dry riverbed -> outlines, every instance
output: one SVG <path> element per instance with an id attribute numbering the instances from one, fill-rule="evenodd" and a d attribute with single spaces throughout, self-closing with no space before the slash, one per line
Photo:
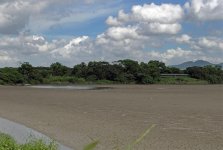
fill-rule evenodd
<path id="1" fill-rule="evenodd" d="M 223 85 L 149 85 L 145 86 L 141 85 L 113 85 L 111 89 L 89 90 L 61 89 L 47 89 L 24 87 L 0 87 L 0 117 L 6 118 L 13 121 L 23 124 L 59 141 L 60 142 L 75 149 L 79 150 L 86 144 L 92 141 L 92 139 L 101 141 L 97 149 L 106 150 L 111 150 L 116 146 L 120 146 L 127 145 L 133 141 L 142 133 L 153 124 L 157 125 L 139 146 L 135 147 L 136 150 L 217 150 L 223 150 Z"/>

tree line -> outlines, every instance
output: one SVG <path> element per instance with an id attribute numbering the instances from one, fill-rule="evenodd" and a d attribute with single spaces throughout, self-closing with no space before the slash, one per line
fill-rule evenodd
<path id="1" fill-rule="evenodd" d="M 67 84 L 84 83 L 110 83 L 133 84 L 150 84 L 159 83 L 162 74 L 179 74 L 186 73 L 192 78 L 198 79 L 205 80 L 212 84 L 223 83 L 223 72 L 221 68 L 217 66 L 195 67 L 190 67 L 185 70 L 181 70 L 177 68 L 173 67 L 166 66 L 163 62 L 152 60 L 146 63 L 144 62 L 140 62 L 128 59 L 124 59 L 126 60 L 121 60 L 110 63 L 105 61 L 92 61 L 87 64 L 83 62 L 72 67 L 73 68 L 65 66 L 58 62 L 51 64 L 50 67 L 33 67 L 30 63 L 26 62 L 22 63 L 18 68 L 5 67 L 0 69 L 0 84 L 9 84 L 13 85 L 24 84 L 42 84 L 63 83 Z"/>

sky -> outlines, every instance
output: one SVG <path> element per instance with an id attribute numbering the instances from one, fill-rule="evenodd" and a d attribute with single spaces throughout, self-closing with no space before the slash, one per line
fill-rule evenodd
<path id="1" fill-rule="evenodd" d="M 62 0 L 0 0 L 0 67 L 11 66 L 11 67 L 18 66 L 23 62 L 29 62 L 35 66 L 48 66 L 52 63 L 56 62 L 60 62 L 65 65 L 70 66 L 83 62 L 96 61 L 106 61 L 110 62 L 122 59 L 132 59 L 141 62 L 147 62 L 151 60 L 158 60 L 164 62 L 168 65 L 177 64 L 187 61 L 204 60 L 214 63 L 223 63 L 223 0 L 130 0 Z"/>

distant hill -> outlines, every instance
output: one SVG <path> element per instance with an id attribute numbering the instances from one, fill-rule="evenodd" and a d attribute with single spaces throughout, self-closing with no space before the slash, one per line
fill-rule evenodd
<path id="1" fill-rule="evenodd" d="M 207 61 L 199 60 L 196 61 L 192 62 L 194 61 L 191 61 L 185 62 L 181 64 L 177 65 L 172 65 L 172 67 L 175 67 L 181 69 L 186 69 L 186 68 L 195 66 L 202 67 L 209 65 L 217 65 L 222 66 L 223 69 L 223 63 L 217 64 L 213 64 Z"/>

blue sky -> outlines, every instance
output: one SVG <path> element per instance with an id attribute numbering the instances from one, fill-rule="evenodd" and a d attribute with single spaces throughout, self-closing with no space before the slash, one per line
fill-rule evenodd
<path id="1" fill-rule="evenodd" d="M 55 61 L 59 61 L 64 64 L 70 66 L 81 62 L 98 61 L 107 61 L 111 62 L 121 59 L 132 59 L 147 62 L 154 59 L 162 61 L 168 64 L 177 64 L 185 61 L 198 60 L 202 59 L 215 63 L 223 62 L 223 0 L 184 0 L 180 1 L 176 0 L 118 0 L 114 1 L 110 0 L 84 0 L 80 1 L 76 0 L 49 0 L 45 1 L 41 0 L 13 0 L 9 1 L 0 1 L 0 66 L 17 66 L 21 62 L 29 61 L 33 65 L 37 66 L 41 65 L 48 66 Z"/>
<path id="2" fill-rule="evenodd" d="M 107 26 L 107 25 L 105 22 L 108 16 L 108 14 L 101 14 L 103 15 L 99 16 L 96 18 L 91 19 L 87 21 L 79 22 L 73 22 L 61 25 L 58 25 L 45 31 L 42 33 L 37 33 L 39 34 L 43 34 L 47 37 L 48 36 L 59 36 L 63 35 L 68 36 L 80 36 L 84 34 L 88 35 L 92 37 L 96 37 L 99 33 L 101 33 L 106 30 Z M 186 1 L 182 0 L 183 1 L 173 0 L 168 0 L 164 1 L 160 0 L 152 1 L 154 0 L 120 0 L 115 3 L 111 5 L 108 9 L 111 9 L 111 13 L 110 11 L 109 15 L 117 15 L 118 10 L 122 9 L 126 11 L 126 12 L 130 12 L 133 5 L 141 5 L 145 4 L 150 3 L 162 4 L 163 2 L 168 3 L 170 3 L 184 5 Z"/>

